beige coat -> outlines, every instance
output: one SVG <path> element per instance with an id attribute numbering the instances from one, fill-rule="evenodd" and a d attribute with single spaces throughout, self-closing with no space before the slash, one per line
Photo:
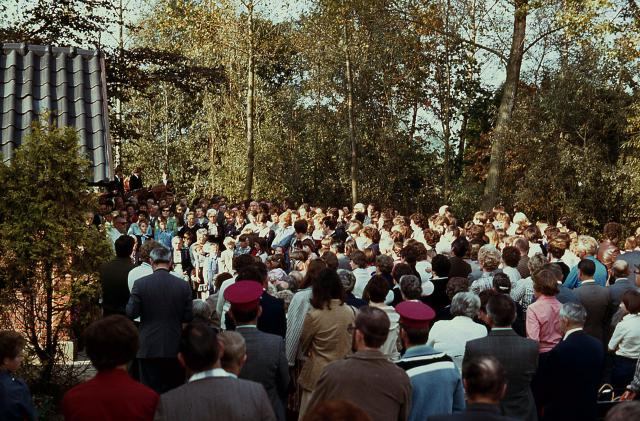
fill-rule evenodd
<path id="1" fill-rule="evenodd" d="M 298 380 L 301 387 L 308 391 L 313 391 L 317 380 L 325 367 L 329 363 L 343 358 L 350 353 L 352 344 L 352 336 L 348 328 L 355 323 L 356 310 L 345 303 L 340 304 L 340 300 L 335 299 L 331 301 L 330 309 L 313 309 L 307 314 L 303 325 L 301 339 L 301 349 L 303 354 L 309 356 L 303 366 Z"/>

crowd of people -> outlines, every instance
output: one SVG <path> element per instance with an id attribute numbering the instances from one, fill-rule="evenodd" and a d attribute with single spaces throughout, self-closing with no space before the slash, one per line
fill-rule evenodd
<path id="1" fill-rule="evenodd" d="M 118 194 L 101 202 L 101 209 L 87 218 L 87 225 L 95 224 L 112 241 L 116 257 L 100 269 L 103 317 L 85 331 L 86 351 L 98 375 L 68 391 L 61 405 L 66 420 L 110 419 L 203 420 L 487 420 L 596 420 L 606 416 L 608 420 L 640 419 L 640 403 L 634 401 L 640 389 L 640 231 L 623 238 L 625 228 L 614 221 L 606 224 L 599 239 L 575 231 L 570 219 L 531 222 L 521 211 L 508 212 L 502 207 L 476 212 L 471 221 L 459 221 L 447 205 L 431 215 L 408 215 L 359 203 L 349 209 L 251 201 L 232 205 L 222 195 L 189 201 L 169 195 L 143 200 Z M 13 331 L 0 333 L 0 419 L 34 419 L 36 415 L 25 385 L 14 376 L 25 340 Z"/>

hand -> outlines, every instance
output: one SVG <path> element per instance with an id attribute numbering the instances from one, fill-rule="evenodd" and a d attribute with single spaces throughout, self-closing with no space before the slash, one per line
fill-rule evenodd
<path id="1" fill-rule="evenodd" d="M 626 390 L 622 395 L 620 398 L 621 401 L 634 400 L 637 393 L 630 390 Z"/>

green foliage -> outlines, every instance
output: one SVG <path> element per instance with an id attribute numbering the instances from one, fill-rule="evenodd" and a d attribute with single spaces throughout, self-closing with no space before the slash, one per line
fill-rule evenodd
<path id="1" fill-rule="evenodd" d="M 93 315 L 89 308 L 96 303 L 99 292 L 97 277 L 98 267 L 113 254 L 105 234 L 97 230 L 87 219 L 87 210 L 97 207 L 96 197 L 87 187 L 87 180 L 91 179 L 89 161 L 80 155 L 77 136 L 73 128 L 58 128 L 35 124 L 30 135 L 16 152 L 9 164 L 0 166 L 0 242 L 1 255 L 0 264 L 0 322 L 4 327 L 20 330 L 26 337 L 39 365 L 39 380 L 35 387 L 36 392 L 46 391 L 56 374 L 60 342 L 66 338 L 74 339 Z"/>

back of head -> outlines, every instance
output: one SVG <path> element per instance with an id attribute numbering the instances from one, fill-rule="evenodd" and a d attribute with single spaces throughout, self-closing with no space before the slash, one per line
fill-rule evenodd
<path id="1" fill-rule="evenodd" d="M 578 268 L 581 274 L 588 277 L 592 277 L 595 275 L 596 267 L 595 263 L 592 260 L 588 259 L 583 259 L 578 263 Z"/>
<path id="2" fill-rule="evenodd" d="M 509 295 L 504 294 L 500 294 L 490 298 L 486 307 L 487 313 L 491 320 L 492 320 L 495 327 L 510 327 L 516 319 L 516 305 Z"/>
<path id="3" fill-rule="evenodd" d="M 517 267 L 521 257 L 520 252 L 516 247 L 512 246 L 505 246 L 502 251 L 502 258 L 505 264 L 510 267 Z"/>
<path id="4" fill-rule="evenodd" d="M 465 256 L 469 250 L 470 245 L 468 240 L 464 236 L 460 236 L 452 242 L 451 249 L 453 254 L 460 258 L 466 257 Z"/>
<path id="5" fill-rule="evenodd" d="M 306 234 L 308 229 L 308 222 L 303 219 L 299 219 L 294 222 L 294 229 L 297 235 L 298 234 Z"/>
<path id="6" fill-rule="evenodd" d="M 232 264 L 232 269 L 238 272 L 242 269 L 255 263 L 256 259 L 252 256 L 249 254 L 243 254 L 233 257 Z"/>
<path id="7" fill-rule="evenodd" d="M 622 302 L 626 309 L 629 314 L 638 314 L 640 311 L 640 292 L 634 289 L 630 289 L 625 292 L 622 296 Z"/>
<path id="8" fill-rule="evenodd" d="M 462 277 L 453 277 L 449 279 L 446 288 L 446 294 L 450 301 L 459 292 L 465 292 L 469 290 L 469 282 L 468 278 Z"/>
<path id="9" fill-rule="evenodd" d="M 0 365 L 2 365 L 5 358 L 12 359 L 16 358 L 20 354 L 26 343 L 26 341 L 23 336 L 19 333 L 14 331 L 0 331 Z"/>
<path id="10" fill-rule="evenodd" d="M 452 316 L 465 316 L 471 318 L 476 316 L 480 308 L 481 303 L 478 295 L 470 291 L 465 292 L 459 292 L 453 297 L 450 311 Z"/>
<path id="11" fill-rule="evenodd" d="M 208 322 L 211 318 L 213 310 L 210 306 L 205 300 L 201 299 L 196 299 L 192 301 L 193 305 L 193 315 L 194 319 L 198 319 L 202 321 Z"/>
<path id="12" fill-rule="evenodd" d="M 498 292 L 502 294 L 509 294 L 511 290 L 511 282 L 509 276 L 504 273 L 496 273 L 493 278 L 493 288 Z"/>
<path id="13" fill-rule="evenodd" d="M 138 339 L 138 332 L 132 321 L 122 315 L 112 315 L 96 321 L 87 327 L 84 333 L 87 354 L 93 365 L 99 371 L 113 369 L 119 366 L 124 365 L 133 360 L 137 352 L 139 344 Z"/>
<path id="14" fill-rule="evenodd" d="M 414 273 L 413 269 L 409 264 L 405 263 L 399 263 L 394 266 L 394 267 L 392 271 L 392 275 L 394 279 L 398 285 L 400 283 L 400 279 L 405 275 L 409 275 Z"/>
<path id="15" fill-rule="evenodd" d="M 363 292 L 363 298 L 370 302 L 376 303 L 380 303 L 384 302 L 386 296 L 389 290 L 389 286 L 388 283 L 384 277 L 380 275 L 374 275 L 369 281 Z"/>
<path id="16" fill-rule="evenodd" d="M 402 294 L 406 300 L 415 300 L 419 299 L 422 295 L 422 286 L 421 281 L 416 275 L 408 274 L 410 275 L 405 275 L 400 278 L 400 289 Z"/>
<path id="17" fill-rule="evenodd" d="M 254 281 L 259 283 L 263 283 L 266 279 L 268 275 L 268 271 L 265 264 L 261 262 L 257 262 L 255 263 L 238 270 L 236 280 L 249 280 Z"/>
<path id="18" fill-rule="evenodd" d="M 338 299 L 342 304 L 345 300 L 345 294 L 341 280 L 336 271 L 329 269 L 323 269 L 314 280 L 312 286 L 312 292 L 311 305 L 316 309 L 330 308 L 331 300 Z"/>
<path id="19" fill-rule="evenodd" d="M 148 262 L 150 258 L 151 252 L 156 248 L 161 246 L 162 245 L 154 240 L 149 239 L 140 247 L 140 251 L 139 258 L 141 262 Z"/>
<path id="20" fill-rule="evenodd" d="M 349 256 L 352 262 L 359 268 L 366 268 L 367 264 L 367 261 L 365 253 L 359 250 L 354 250 Z"/>
<path id="21" fill-rule="evenodd" d="M 183 329 L 181 337 L 179 350 L 186 366 L 193 372 L 200 372 L 212 368 L 218 358 L 218 346 L 217 335 L 215 331 L 203 323 L 195 322 L 191 322 Z"/>
<path id="22" fill-rule="evenodd" d="M 376 266 L 380 271 L 382 274 L 386 274 L 390 275 L 392 272 L 394 266 L 394 262 L 392 257 L 387 255 L 381 255 L 376 257 Z"/>
<path id="23" fill-rule="evenodd" d="M 496 358 L 491 356 L 482 356 L 484 357 L 471 358 L 463 364 L 462 371 L 467 397 L 471 400 L 482 398 L 488 399 L 496 403 L 502 399 L 504 393 L 506 381 L 506 376 L 504 368 Z"/>
<path id="24" fill-rule="evenodd" d="M 558 295 L 559 291 L 556 274 L 552 271 L 547 269 L 542 269 L 532 275 L 533 281 L 533 285 L 534 291 L 546 296 L 553 296 Z"/>
<path id="25" fill-rule="evenodd" d="M 352 291 L 355 285 L 356 279 L 352 272 L 344 269 L 337 269 L 337 273 L 340 279 L 344 289 L 347 294 Z"/>
<path id="26" fill-rule="evenodd" d="M 630 275 L 629 266 L 627 262 L 623 260 L 618 260 L 613 263 L 612 268 L 613 273 L 615 278 L 625 278 L 629 276 Z"/>
<path id="27" fill-rule="evenodd" d="M 222 343 L 224 350 L 221 359 L 221 364 L 223 369 L 227 369 L 232 367 L 241 365 L 243 359 L 246 354 L 246 343 L 244 338 L 240 333 L 233 331 L 223 331 L 218 334 L 218 340 Z"/>
<path id="28" fill-rule="evenodd" d="M 365 345 L 370 348 L 380 348 L 385 342 L 389 333 L 390 321 L 387 315 L 383 310 L 369 306 L 364 306 L 359 309 L 359 311 L 355 321 L 355 328 L 363 334 Z"/>
<path id="29" fill-rule="evenodd" d="M 321 260 L 325 262 L 328 268 L 333 270 L 337 270 L 339 265 L 339 262 L 337 257 L 336 254 L 330 251 L 327 251 L 322 255 Z"/>
<path id="30" fill-rule="evenodd" d="M 154 264 L 169 263 L 171 262 L 171 251 L 158 243 L 157 247 L 153 248 L 150 253 L 150 259 Z"/>
<path id="31" fill-rule="evenodd" d="M 135 244 L 135 240 L 131 237 L 127 235 L 123 235 L 116 239 L 114 244 L 116 255 L 117 257 L 126 258 L 130 257 L 133 251 Z"/>
<path id="32" fill-rule="evenodd" d="M 515 240 L 514 245 L 520 252 L 522 255 L 526 255 L 528 253 L 529 249 L 529 243 L 527 239 L 523 238 L 519 238 Z"/>
<path id="33" fill-rule="evenodd" d="M 560 310 L 559 314 L 561 319 L 564 319 L 567 325 L 583 326 L 586 320 L 587 315 L 586 310 L 582 305 L 577 303 L 568 302 L 563 304 Z"/>
<path id="34" fill-rule="evenodd" d="M 439 255 L 434 256 L 431 263 L 432 265 L 432 269 L 435 274 L 440 277 L 448 277 L 450 272 L 451 264 L 449 258 L 441 254 L 437 254 Z"/>

